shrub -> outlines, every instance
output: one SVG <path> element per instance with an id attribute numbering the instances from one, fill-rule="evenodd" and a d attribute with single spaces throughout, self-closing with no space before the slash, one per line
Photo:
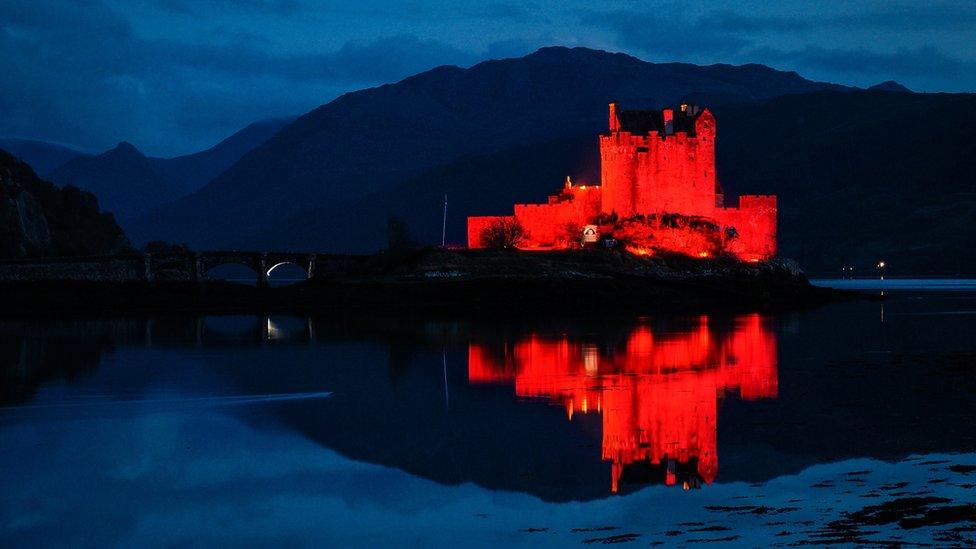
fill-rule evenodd
<path id="1" fill-rule="evenodd" d="M 486 248 L 501 249 L 508 249 L 516 247 L 525 240 L 528 235 L 520 222 L 514 218 L 501 218 L 493 221 L 483 229 L 481 236 L 481 242 Z"/>

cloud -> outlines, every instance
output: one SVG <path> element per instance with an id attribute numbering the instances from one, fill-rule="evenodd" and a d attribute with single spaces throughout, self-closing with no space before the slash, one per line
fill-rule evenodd
<path id="1" fill-rule="evenodd" d="M 647 10 L 579 11 L 581 25 L 611 33 L 620 48 L 666 61 L 680 60 L 702 63 L 763 63 L 822 79 L 866 85 L 881 80 L 898 79 L 917 89 L 966 91 L 976 86 L 976 49 L 964 39 L 968 33 L 976 40 L 976 3 L 934 2 L 923 6 L 892 2 L 854 4 L 855 11 L 827 10 L 812 14 L 799 11 L 792 15 L 748 14 L 727 10 L 694 12 L 683 5 L 668 4 Z M 939 42 L 919 42 L 919 37 L 926 37 Z"/>
<path id="2" fill-rule="evenodd" d="M 254 120 L 265 117 L 300 114 L 349 90 L 397 80 L 441 64 L 472 64 L 477 58 L 441 42 L 404 35 L 348 42 L 333 51 L 305 52 L 275 49 L 260 35 L 226 32 L 205 43 L 140 37 L 125 18 L 96 0 L 84 0 L 78 3 L 18 1 L 0 3 L 0 69 L 9 85 L 0 96 L 0 134 L 71 142 L 87 148 L 103 149 L 126 139 L 151 152 L 174 153 L 203 149 Z"/>
<path id="3" fill-rule="evenodd" d="M 806 70 L 827 74 L 844 75 L 857 79 L 874 78 L 874 82 L 894 74 L 901 79 L 923 79 L 941 81 L 943 85 L 950 86 L 971 77 L 976 71 L 976 62 L 953 57 L 932 46 L 916 48 L 902 48 L 890 53 L 872 51 L 865 49 L 847 50 L 810 46 L 798 50 L 786 51 L 769 48 L 757 48 L 749 54 L 773 64 L 800 67 Z"/>
<path id="4" fill-rule="evenodd" d="M 733 17 L 726 16 L 714 21 L 708 17 L 692 18 L 679 11 L 660 10 L 646 11 L 625 10 L 608 12 L 587 10 L 580 13 L 583 25 L 610 29 L 616 36 L 619 42 L 627 48 L 636 48 L 653 55 L 681 58 L 703 54 L 719 56 L 736 55 L 752 43 L 740 34 L 745 26 L 756 23 L 749 18 L 739 16 Z"/>
<path id="5" fill-rule="evenodd" d="M 976 22 L 976 3 L 943 1 L 924 4 L 889 2 L 864 2 L 853 5 L 857 10 L 821 9 L 814 13 L 803 13 L 802 8 L 809 7 L 800 2 L 790 15 L 759 15 L 723 9 L 695 12 L 683 4 L 666 4 L 649 9 L 636 9 L 602 11 L 589 9 L 578 12 L 583 25 L 605 28 L 617 34 L 621 41 L 639 47 L 645 44 L 667 43 L 669 49 L 703 49 L 700 40 L 709 46 L 722 39 L 733 41 L 726 49 L 734 49 L 737 45 L 754 42 L 769 35 L 803 34 L 815 41 L 817 33 L 841 33 L 871 30 L 915 33 L 945 31 L 965 31 L 971 33 Z M 790 1 L 782 5 L 789 8 Z"/>
<path id="6" fill-rule="evenodd" d="M 249 10 L 279 15 L 289 15 L 301 11 L 301 3 L 297 0 L 155 0 L 155 5 L 165 10 L 177 13 L 196 14 L 214 9 L 219 10 Z"/>
<path id="7" fill-rule="evenodd" d="M 441 64 L 468 64 L 474 61 L 474 57 L 438 42 L 425 40 L 409 35 L 400 35 L 369 41 L 349 41 L 335 52 L 304 54 L 276 54 L 255 46 L 246 40 L 225 44 L 203 46 L 166 41 L 147 42 L 141 46 L 152 52 L 158 62 L 165 66 L 191 68 L 225 75 L 260 78 L 269 76 L 297 81 L 317 81 L 326 80 L 333 83 L 363 83 L 396 80 Z"/>
<path id="8" fill-rule="evenodd" d="M 512 3 L 504 2 L 492 2 L 484 6 L 477 6 L 470 8 L 469 13 L 472 16 L 493 19 L 523 19 L 531 15 L 523 6 Z"/>
<path id="9" fill-rule="evenodd" d="M 976 4 L 968 1 L 931 2 L 921 5 L 917 3 L 903 4 L 892 2 L 886 3 L 881 6 L 849 14 L 839 15 L 821 15 L 808 20 L 812 27 L 821 28 L 846 29 L 858 28 L 865 29 L 879 29 L 897 31 L 936 31 L 955 30 L 972 31 L 972 25 L 976 23 Z"/>

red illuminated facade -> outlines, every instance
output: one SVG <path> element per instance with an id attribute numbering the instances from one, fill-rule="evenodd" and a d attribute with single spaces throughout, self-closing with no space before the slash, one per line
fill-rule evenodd
<path id="1" fill-rule="evenodd" d="M 677 252 L 701 258 L 726 253 L 747 261 L 759 261 L 775 256 L 777 203 L 774 195 L 741 196 L 736 206 L 726 207 L 724 195 L 716 177 L 715 154 L 716 123 L 709 109 L 688 105 L 656 111 L 622 111 L 612 102 L 609 108 L 609 131 L 599 137 L 601 158 L 601 185 L 574 185 L 568 178 L 563 190 L 543 204 L 515 204 L 513 216 L 474 216 L 468 218 L 468 246 L 475 248 L 484 246 L 483 236 L 486 228 L 500 219 L 516 219 L 527 232 L 519 247 L 525 249 L 547 249 L 579 247 L 583 226 L 596 225 L 602 236 L 615 238 L 635 253 Z"/>
<path id="2" fill-rule="evenodd" d="M 736 318 L 732 330 L 722 334 L 710 328 L 708 316 L 702 316 L 692 329 L 678 333 L 656 333 L 645 325 L 634 330 L 623 346 L 607 352 L 594 345 L 562 337 L 553 339 L 531 336 L 500 349 L 474 344 L 469 345 L 468 375 L 470 384 L 513 383 L 518 397 L 543 399 L 564 406 L 568 415 L 595 413 L 602 415 L 602 458 L 612 464 L 611 489 L 614 493 L 627 468 L 657 471 L 666 485 L 681 484 L 687 488 L 712 482 L 718 471 L 717 430 L 718 401 L 728 393 L 735 392 L 744 400 L 777 397 L 777 349 L 775 337 L 758 314 Z"/>

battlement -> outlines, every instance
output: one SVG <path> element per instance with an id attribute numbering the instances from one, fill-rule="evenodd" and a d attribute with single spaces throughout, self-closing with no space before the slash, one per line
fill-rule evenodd
<path id="1" fill-rule="evenodd" d="M 777 197 L 774 195 L 742 195 L 739 199 L 739 208 L 743 209 L 762 208 L 771 208 L 775 209 L 777 206 Z"/>
<path id="2" fill-rule="evenodd" d="M 652 132 L 664 137 L 682 133 L 688 136 L 696 136 L 699 130 L 705 129 L 699 123 L 700 118 L 707 120 L 713 119 L 709 110 L 696 105 L 682 104 L 676 108 L 665 108 L 658 110 L 618 110 L 618 105 L 614 102 L 609 105 L 609 130 L 611 134 L 618 133 L 628 133 L 634 135 L 647 135 Z"/>
<path id="3" fill-rule="evenodd" d="M 600 145 L 612 145 L 620 147 L 636 147 L 639 152 L 644 152 L 649 148 L 656 144 L 689 143 L 708 142 L 708 137 L 694 132 L 679 131 L 667 134 L 652 130 L 644 134 L 636 134 L 625 131 L 609 134 L 600 135 Z"/>

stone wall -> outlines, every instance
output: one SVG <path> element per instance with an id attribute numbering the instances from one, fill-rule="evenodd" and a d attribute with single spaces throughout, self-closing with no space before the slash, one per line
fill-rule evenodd
<path id="1" fill-rule="evenodd" d="M 144 258 L 134 258 L 97 258 L 73 260 L 28 261 L 0 263 L 0 282 L 28 281 L 74 281 L 97 282 L 129 282 L 146 280 L 147 270 Z"/>

